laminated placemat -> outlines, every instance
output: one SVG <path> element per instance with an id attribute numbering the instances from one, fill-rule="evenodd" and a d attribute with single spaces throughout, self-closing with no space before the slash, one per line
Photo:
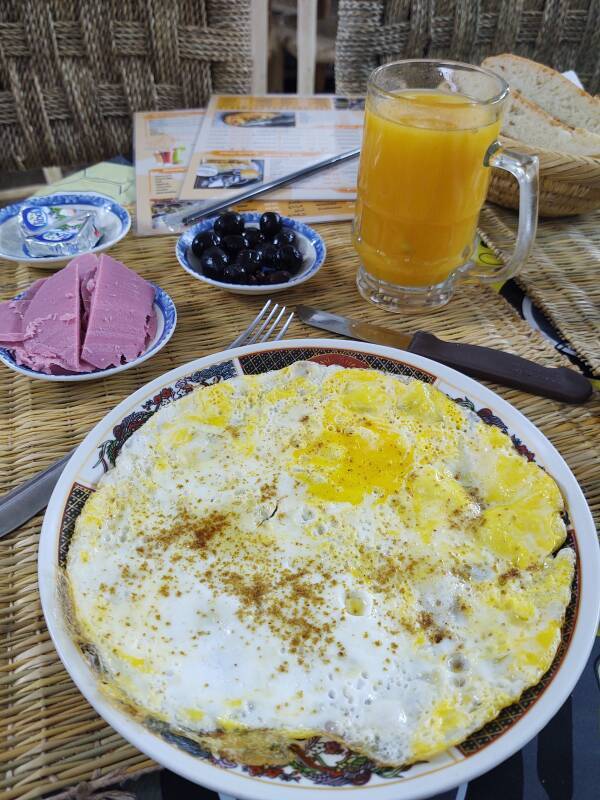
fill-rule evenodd
<path id="1" fill-rule="evenodd" d="M 515 278 L 527 294 L 546 315 L 560 334 L 589 368 L 596 377 L 600 377 L 600 282 L 598 272 L 600 260 L 600 210 L 577 217 L 540 220 L 534 248 L 525 268 Z M 498 253 L 513 250 L 517 220 L 516 213 L 492 204 L 483 209 L 480 224 L 481 233 L 489 246 Z"/>
<path id="2" fill-rule="evenodd" d="M 45 627 L 37 587 L 37 551 L 42 515 L 0 541 L 0 740 L 0 798 L 35 798 L 53 792 L 59 798 L 75 797 L 77 784 L 85 782 L 87 792 L 157 766 L 127 743 L 100 718 L 78 691 L 60 662 Z M 177 305 L 179 318 L 174 337 L 163 350 L 141 366 L 105 379 L 79 383 L 50 383 L 18 375 L 0 364 L 0 494 L 12 488 L 69 451 L 116 404 L 144 383 L 187 361 L 225 348 L 256 314 L 266 298 L 230 295 L 194 280 L 175 262 L 173 237 L 142 239 L 129 236 L 111 250 L 111 254 L 168 291 Z M 355 288 L 356 257 L 350 242 L 350 227 L 346 222 L 319 226 L 328 248 L 326 264 L 316 277 L 304 285 L 274 298 L 289 305 L 304 302 L 404 331 L 426 329 L 443 338 L 500 348 L 551 366 L 569 363 L 522 320 L 502 297 L 489 289 L 473 286 L 460 288 L 457 296 L 445 309 L 418 315 L 390 315 L 362 301 Z M 579 481 L 598 522 L 600 518 L 600 457 L 589 445 L 600 433 L 598 396 L 585 405 L 574 407 L 491 385 L 531 419 L 561 451 Z M 0 261 L 0 300 L 9 298 L 48 273 Z M 295 320 L 289 331 L 289 338 L 321 336 L 320 332 Z"/>

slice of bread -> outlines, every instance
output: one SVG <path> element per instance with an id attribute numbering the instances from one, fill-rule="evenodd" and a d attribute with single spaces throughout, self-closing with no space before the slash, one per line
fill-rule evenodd
<path id="1" fill-rule="evenodd" d="M 576 155 L 600 156 L 600 135 L 588 131 L 580 128 L 572 128 L 564 124 L 513 89 L 509 101 L 509 107 L 506 112 L 501 132 L 511 138 L 521 141 L 530 146 Z"/>
<path id="2" fill-rule="evenodd" d="M 484 59 L 482 65 L 504 78 L 512 89 L 516 89 L 526 98 L 538 104 L 542 109 L 566 124 L 576 128 L 583 128 L 600 135 L 600 100 L 581 89 L 555 70 L 525 58 L 508 54 L 503 54 Z"/>

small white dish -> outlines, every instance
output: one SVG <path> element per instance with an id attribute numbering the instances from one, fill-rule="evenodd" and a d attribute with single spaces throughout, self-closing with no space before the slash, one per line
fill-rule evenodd
<path id="1" fill-rule="evenodd" d="M 46 381 L 59 382 L 77 382 L 93 380 L 107 377 L 139 365 L 150 358 L 165 346 L 173 334 L 176 326 L 177 316 L 176 307 L 170 295 L 155 284 L 151 284 L 155 290 L 154 308 L 157 320 L 157 329 L 155 335 L 143 353 L 134 360 L 121 365 L 86 373 L 57 375 L 47 374 L 16 363 L 14 356 L 6 348 L 0 348 L 0 361 L 14 371 L 27 377 Z M 13 299 L 20 299 L 21 295 Z"/>
<path id="2" fill-rule="evenodd" d="M 312 228 L 306 224 L 287 217 L 280 217 L 284 226 L 292 229 L 296 234 L 298 247 L 303 257 L 303 264 L 298 273 L 285 283 L 261 285 L 232 284 L 210 279 L 201 272 L 200 260 L 191 252 L 191 244 L 196 235 L 204 231 L 211 230 L 217 217 L 216 216 L 202 221 L 188 229 L 178 240 L 176 246 L 176 257 L 182 267 L 194 278 L 212 286 L 237 294 L 254 295 L 271 294 L 293 288 L 309 280 L 321 269 L 326 255 L 326 246 L 321 236 Z M 241 214 L 246 224 L 252 227 L 258 228 L 261 214 L 257 212 L 246 212 Z"/>
<path id="3" fill-rule="evenodd" d="M 32 197 L 18 203 L 0 209 L 0 259 L 24 263 L 43 269 L 54 269 L 81 253 L 90 251 L 85 249 L 70 255 L 32 257 L 24 252 L 18 224 L 18 215 L 22 208 L 29 206 L 69 206 L 83 212 L 91 209 L 95 210 L 97 225 L 103 232 L 103 236 L 91 251 L 96 253 L 107 249 L 122 239 L 131 228 L 131 217 L 126 209 L 107 196 L 91 192 L 62 192 L 56 194 Z"/>

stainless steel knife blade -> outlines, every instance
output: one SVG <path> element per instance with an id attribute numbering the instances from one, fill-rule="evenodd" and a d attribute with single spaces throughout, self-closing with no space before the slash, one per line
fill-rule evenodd
<path id="1" fill-rule="evenodd" d="M 298 305 L 296 311 L 301 320 L 309 325 L 362 341 L 380 344 L 401 349 L 408 350 L 412 340 L 412 335 L 393 331 L 374 325 L 327 312 L 306 305 Z"/>
<path id="2" fill-rule="evenodd" d="M 66 464 L 73 454 L 73 450 L 65 456 L 51 465 L 43 472 L 36 475 L 28 481 L 16 487 L 13 491 L 2 497 L 2 507 L 0 517 L 0 538 L 16 529 L 45 508 L 57 482 Z"/>

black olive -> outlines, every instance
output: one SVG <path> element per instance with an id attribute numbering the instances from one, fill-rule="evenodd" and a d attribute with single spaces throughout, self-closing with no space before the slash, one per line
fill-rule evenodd
<path id="1" fill-rule="evenodd" d="M 270 283 L 270 276 L 275 271 L 265 267 L 261 267 L 254 275 L 257 283 L 261 285 Z"/>
<path id="2" fill-rule="evenodd" d="M 261 265 L 261 255 L 257 250 L 249 249 L 245 249 L 239 252 L 235 264 L 242 266 L 250 273 L 257 271 Z"/>
<path id="3" fill-rule="evenodd" d="M 191 244 L 191 249 L 194 255 L 199 258 L 201 257 L 202 253 L 210 247 L 219 247 L 221 243 L 221 237 L 212 230 L 206 230 L 196 235 Z"/>
<path id="4" fill-rule="evenodd" d="M 296 244 L 297 238 L 295 232 L 290 228 L 286 227 L 282 227 L 278 234 L 273 237 L 272 242 L 275 246 L 294 245 Z"/>
<path id="5" fill-rule="evenodd" d="M 226 252 L 232 256 L 234 256 L 247 246 L 243 236 L 239 234 L 230 234 L 222 238 L 222 247 Z"/>
<path id="6" fill-rule="evenodd" d="M 291 279 L 292 275 L 288 270 L 280 270 L 273 270 L 269 271 L 268 280 L 268 284 L 273 284 L 286 283 Z"/>
<path id="7" fill-rule="evenodd" d="M 217 280 L 222 280 L 223 271 L 229 263 L 229 257 L 224 251 L 216 247 L 211 247 L 202 254 L 200 261 L 203 274 L 212 279 Z"/>
<path id="8" fill-rule="evenodd" d="M 244 230 L 244 222 L 243 218 L 240 214 L 233 212 L 226 212 L 218 217 L 215 221 L 214 226 L 214 231 L 218 234 L 222 236 L 233 234 L 241 234 Z"/>
<path id="9" fill-rule="evenodd" d="M 247 282 L 248 273 L 244 266 L 237 264 L 227 266 L 223 272 L 223 281 L 227 283 L 236 284 L 242 284 Z"/>
<path id="10" fill-rule="evenodd" d="M 259 229 L 247 227 L 242 235 L 245 240 L 247 248 L 253 249 L 261 243 L 266 241 L 266 237 L 264 235 Z"/>
<path id="11" fill-rule="evenodd" d="M 260 230 L 268 237 L 273 237 L 280 231 L 282 224 L 280 215 L 275 212 L 265 212 L 260 218 Z"/>
<path id="12" fill-rule="evenodd" d="M 257 250 L 260 254 L 261 261 L 264 266 L 274 268 L 279 265 L 279 255 L 280 253 L 279 248 L 270 243 L 266 243 L 257 247 Z"/>
<path id="13" fill-rule="evenodd" d="M 297 248 L 291 245 L 285 245 L 280 249 L 279 256 L 279 267 L 288 270 L 294 274 L 301 268 L 303 260 L 302 254 L 300 252 Z"/>

